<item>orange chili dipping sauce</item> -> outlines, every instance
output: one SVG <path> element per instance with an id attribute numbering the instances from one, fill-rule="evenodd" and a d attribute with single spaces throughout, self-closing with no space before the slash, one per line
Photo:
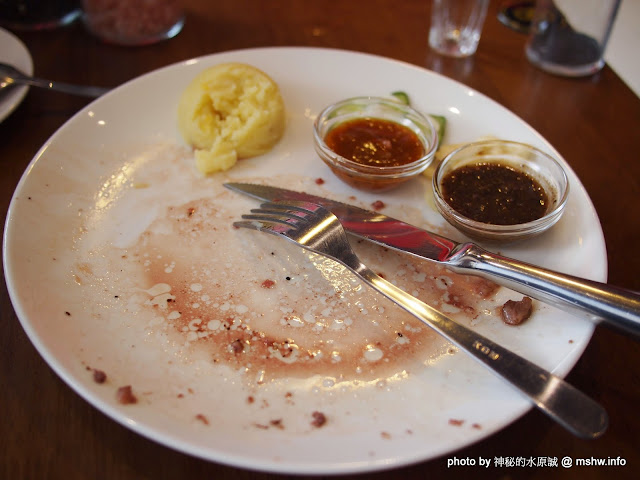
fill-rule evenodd
<path id="1" fill-rule="evenodd" d="M 336 153 L 343 157 L 362 165 L 376 167 L 395 167 L 409 164 L 415 162 L 425 155 L 425 149 L 418 137 L 411 129 L 395 122 L 376 118 L 359 118 L 344 122 L 329 131 L 324 139 L 327 146 Z"/>

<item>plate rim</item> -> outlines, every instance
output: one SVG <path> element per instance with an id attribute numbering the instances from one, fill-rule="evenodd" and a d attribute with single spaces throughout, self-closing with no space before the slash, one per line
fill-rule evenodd
<path id="1" fill-rule="evenodd" d="M 487 96 L 462 83 L 431 70 L 399 60 L 369 53 L 340 49 L 317 47 L 258 47 L 219 52 L 176 62 L 153 70 L 122 84 L 103 97 L 95 100 L 75 114 L 53 133 L 38 151 L 29 163 L 14 192 L 7 213 L 2 242 L 5 279 L 13 307 L 20 322 L 30 340 L 47 363 L 71 388 L 90 404 L 116 422 L 134 431 L 147 439 L 192 456 L 240 468 L 275 473 L 307 474 L 312 473 L 320 474 L 359 473 L 378 471 L 396 468 L 434 459 L 444 454 L 443 452 L 428 458 L 367 459 L 366 465 L 355 465 L 350 468 L 344 464 L 333 465 L 329 469 L 324 463 L 319 471 L 317 464 L 296 465 L 294 469 L 284 469 L 276 462 L 264 462 L 256 466 L 247 465 L 245 457 L 229 458 L 228 453 L 222 452 L 216 458 L 212 457 L 210 450 L 194 448 L 194 444 L 182 442 L 178 446 L 175 439 L 170 441 L 162 432 L 152 426 L 136 423 L 120 410 L 111 406 L 76 381 L 71 373 L 66 371 L 51 355 L 50 351 L 28 322 L 21 303 L 16 307 L 17 294 L 15 286 L 9 277 L 12 269 L 12 260 L 8 258 L 7 247 L 15 205 L 15 199 L 26 183 L 29 171 L 33 168 L 59 133 L 78 117 L 89 111 L 96 102 L 100 102 L 117 93 L 128 84 L 135 82 L 143 82 L 145 78 L 164 70 L 183 67 L 195 60 L 202 61 L 241 52 L 258 54 L 267 50 L 286 54 L 287 51 L 317 51 L 367 57 L 378 61 L 391 62 L 434 75 L 468 90 L 472 90 L 485 99 L 516 117 L 547 144 L 562 161 L 564 167 L 569 169 L 589 202 L 589 206 L 598 221 L 599 239 L 604 248 L 604 256 L 601 260 L 604 273 L 602 281 L 606 281 L 607 264 L 606 249 L 602 227 L 590 197 L 575 173 L 564 159 L 555 149 L 538 131 L 509 109 Z M 471 444 L 484 440 L 510 425 L 526 414 L 533 407 L 529 406 L 521 412 L 480 438 L 463 443 L 457 448 L 465 448 Z M 559 376 L 564 377 L 581 357 L 593 334 L 594 326 L 587 336 L 581 350 L 569 368 Z"/>

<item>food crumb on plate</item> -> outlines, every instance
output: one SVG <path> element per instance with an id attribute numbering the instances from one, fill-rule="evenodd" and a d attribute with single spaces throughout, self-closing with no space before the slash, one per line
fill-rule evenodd
<path id="1" fill-rule="evenodd" d="M 207 417 L 205 415 L 201 414 L 197 414 L 195 418 L 199 421 L 201 422 L 205 425 L 209 425 L 209 421 Z"/>
<path id="2" fill-rule="evenodd" d="M 119 403 L 124 405 L 133 404 L 137 403 L 137 397 L 133 394 L 132 387 L 129 385 L 118 388 L 116 393 L 116 397 Z"/>
<path id="3" fill-rule="evenodd" d="M 270 425 L 274 427 L 280 429 L 285 429 L 282 419 L 275 419 L 270 421 Z"/>
<path id="4" fill-rule="evenodd" d="M 380 200 L 374 201 L 371 205 L 372 208 L 377 211 L 381 210 L 386 207 L 385 203 Z"/>
<path id="5" fill-rule="evenodd" d="M 107 378 L 106 373 L 101 370 L 95 369 L 93 369 L 93 379 L 95 383 L 102 384 L 106 381 Z"/>
<path id="6" fill-rule="evenodd" d="M 317 428 L 319 428 L 326 424 L 327 420 L 326 416 L 321 412 L 315 410 L 312 414 L 313 421 L 312 419 L 311 425 Z"/>

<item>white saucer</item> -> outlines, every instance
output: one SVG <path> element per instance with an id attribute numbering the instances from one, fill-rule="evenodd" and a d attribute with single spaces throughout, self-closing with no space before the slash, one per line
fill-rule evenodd
<path id="1" fill-rule="evenodd" d="M 11 64 L 25 73 L 29 75 L 33 75 L 33 64 L 31 56 L 27 48 L 17 37 L 7 30 L 0 28 L 0 62 Z M 6 92 L 0 93 L 0 122 L 10 115 L 21 102 L 24 98 L 28 90 L 28 86 L 17 86 Z"/>

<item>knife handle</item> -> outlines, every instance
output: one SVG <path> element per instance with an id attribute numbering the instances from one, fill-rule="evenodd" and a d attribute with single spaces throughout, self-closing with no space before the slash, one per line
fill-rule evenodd
<path id="1" fill-rule="evenodd" d="M 445 262 L 455 271 L 461 272 L 472 270 L 474 274 L 496 281 L 500 284 L 524 294 L 545 302 L 576 315 L 586 316 L 596 323 L 602 323 L 615 329 L 640 337 L 640 295 L 617 287 L 556 272 L 487 251 L 472 243 L 465 243 Z"/>

